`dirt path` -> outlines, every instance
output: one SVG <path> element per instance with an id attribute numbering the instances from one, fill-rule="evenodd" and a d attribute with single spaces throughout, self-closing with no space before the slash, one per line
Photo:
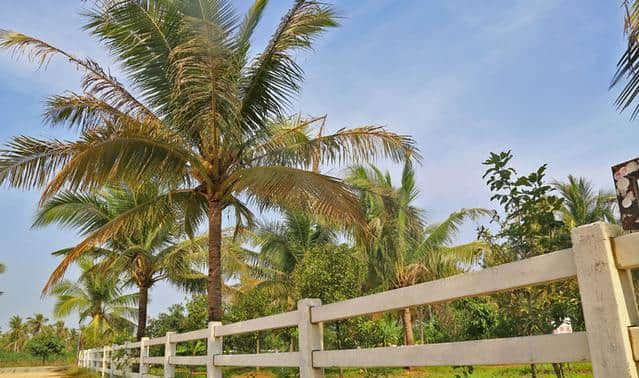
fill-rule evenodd
<path id="1" fill-rule="evenodd" d="M 62 378 L 62 376 L 58 373 L 66 368 L 59 367 L 35 367 L 31 368 L 4 368 L 0 369 L 0 378 Z"/>

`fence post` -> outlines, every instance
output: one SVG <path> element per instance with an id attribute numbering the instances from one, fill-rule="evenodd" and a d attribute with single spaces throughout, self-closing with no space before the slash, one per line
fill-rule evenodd
<path id="1" fill-rule="evenodd" d="M 223 324 L 220 322 L 208 322 L 207 347 L 207 363 L 206 368 L 207 374 L 207 378 L 222 378 L 222 367 L 216 366 L 214 362 L 215 355 L 219 355 L 223 354 L 223 337 L 216 337 L 215 332 L 215 328 Z"/>
<path id="2" fill-rule="evenodd" d="M 148 355 L 148 350 L 147 343 L 149 339 L 148 337 L 142 337 L 141 342 L 140 340 L 139 369 L 139 378 L 143 378 L 148 375 L 148 365 L 145 360 Z"/>
<path id="3" fill-rule="evenodd" d="M 106 369 L 107 348 L 108 347 L 104 346 L 103 345 L 102 349 L 102 353 L 101 372 L 101 377 L 104 378 Z"/>
<path id="4" fill-rule="evenodd" d="M 613 252 L 611 238 L 619 233 L 618 228 L 601 222 L 578 227 L 571 231 L 571 236 L 575 262 L 594 376 L 598 378 L 617 377 L 638 378 L 639 374 L 636 362 L 634 360 L 629 335 L 630 317 L 620 277 L 620 273 L 617 269 Z"/>
<path id="5" fill-rule="evenodd" d="M 129 342 L 128 341 L 124 344 L 125 348 L 123 356 L 124 358 L 124 364 L 122 368 L 123 370 L 123 376 L 126 378 L 131 371 L 130 360 L 131 353 L 130 350 Z"/>
<path id="6" fill-rule="evenodd" d="M 113 378 L 115 371 L 114 355 L 114 351 L 116 346 L 115 344 L 112 344 L 110 348 L 109 355 L 109 378 Z"/>
<path id="7" fill-rule="evenodd" d="M 175 332 L 166 332 L 166 336 L 164 356 L 164 364 L 163 368 L 164 372 L 164 378 L 174 378 L 175 374 L 175 365 L 170 365 L 170 357 L 176 355 L 176 343 L 171 343 L 171 336 L 175 334 Z"/>
<path id="8" fill-rule="evenodd" d="M 324 377 L 324 372 L 322 368 L 313 368 L 313 352 L 318 351 L 323 349 L 323 326 L 321 323 L 313 324 L 311 321 L 311 308 L 322 304 L 320 299 L 303 299 L 298 301 L 297 306 L 299 317 L 298 326 L 299 344 L 300 366 L 300 378 L 313 378 Z"/>

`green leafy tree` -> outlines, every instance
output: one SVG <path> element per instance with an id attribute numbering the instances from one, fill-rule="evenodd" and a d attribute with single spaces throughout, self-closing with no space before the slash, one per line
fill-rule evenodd
<path id="1" fill-rule="evenodd" d="M 560 209 L 563 223 L 569 228 L 571 228 L 600 221 L 604 221 L 612 224 L 617 223 L 614 211 L 614 207 L 616 202 L 616 195 L 612 192 L 607 192 L 603 191 L 595 192 L 589 180 L 584 177 L 577 177 L 569 175 L 566 181 L 557 181 L 553 183 L 553 186 L 563 200 L 563 207 Z"/>
<path id="2" fill-rule="evenodd" d="M 280 313 L 286 310 L 279 301 L 275 301 L 271 291 L 268 288 L 256 286 L 247 290 L 242 295 L 236 296 L 225 312 L 225 320 L 228 322 L 237 322 Z M 248 353 L 259 353 L 264 350 L 280 350 L 288 345 L 288 341 L 287 336 L 291 333 L 287 330 L 277 330 L 279 331 L 257 332 L 247 335 L 241 335 L 228 338 L 228 345 L 224 346 L 230 350 L 241 351 Z"/>
<path id="3" fill-rule="evenodd" d="M 50 356 L 63 354 L 65 349 L 63 341 L 57 336 L 51 333 L 43 333 L 37 335 L 30 339 L 26 346 L 29 353 L 42 358 L 42 364 L 44 365 L 47 360 Z"/>
<path id="4" fill-rule="evenodd" d="M 99 258 L 100 269 L 109 269 L 117 273 L 126 273 L 128 282 L 137 288 L 139 296 L 137 335 L 138 340 L 144 336 L 147 319 L 147 310 L 150 289 L 160 281 L 167 281 L 176 286 L 189 291 L 203 291 L 206 286 L 206 276 L 199 271 L 206 264 L 206 238 L 201 236 L 186 239 L 182 225 L 176 221 L 177 214 L 172 217 L 166 217 L 164 212 L 161 216 L 149 214 L 140 222 L 115 234 L 101 247 L 93 249 L 93 254 Z M 85 193 L 62 192 L 46 201 L 39 210 L 34 224 L 40 226 L 56 223 L 62 226 L 78 230 L 81 235 L 87 235 L 100 229 L 144 203 L 148 203 L 165 194 L 157 185 L 145 184 L 132 187 L 125 185 L 110 187 L 98 193 Z M 56 254 L 66 255 L 78 247 L 59 250 Z"/>
<path id="5" fill-rule="evenodd" d="M 485 261 L 487 265 L 496 265 L 528 258 L 542 254 L 556 251 L 570 246 L 570 236 L 560 214 L 565 207 L 563 199 L 555 195 L 553 186 L 545 182 L 546 164 L 527 175 L 519 176 L 514 168 L 510 166 L 513 155 L 508 151 L 497 154 L 492 153 L 484 163 L 487 167 L 484 177 L 494 195 L 490 198 L 502 205 L 503 215 L 495 215 L 493 220 L 498 226 L 498 230 L 494 235 L 486 228 L 480 228 L 480 237 L 490 245 L 492 252 L 489 258 Z M 583 316 L 581 312 L 577 284 L 573 281 L 564 281 L 559 283 L 516 290 L 495 297 L 500 309 L 500 326 L 497 330 L 500 336 L 517 336 L 549 333 L 565 318 L 569 317 L 577 330 L 583 327 Z M 558 377 L 563 377 L 563 367 L 556 363 L 555 370 Z M 536 366 L 532 365 L 532 375 L 536 376 Z"/>
<path id="6" fill-rule="evenodd" d="M 39 39 L 8 31 L 0 32 L 0 46 L 16 54 L 23 53 L 43 66 L 54 56 L 61 56 L 83 71 L 82 93 L 67 93 L 49 98 L 44 120 L 53 125 L 65 124 L 79 131 L 80 137 L 72 142 L 19 136 L 10 141 L 0 156 L 0 183 L 24 189 L 44 187 L 43 200 L 48 199 L 63 187 L 81 191 L 98 189 L 115 180 L 139 182 L 155 176 L 172 185 L 172 189 L 152 202 L 144 203 L 93 232 L 66 257 L 49 282 L 60 280 L 69 264 L 92 246 L 105 241 L 150 209 L 160 211 L 168 201 L 182 207 L 187 230 L 193 233 L 200 221 L 208 218 L 209 320 L 222 320 L 222 279 L 221 264 L 222 218 L 225 209 L 233 210 L 238 224 L 250 222 L 251 214 L 244 200 L 263 209 L 307 206 L 313 213 L 342 221 L 345 225 L 365 227 L 354 193 L 339 180 L 307 169 L 318 164 L 367 161 L 381 154 L 400 161 L 408 155 L 416 156 L 412 138 L 393 134 L 374 126 L 340 130 L 335 133 L 316 137 L 312 130 L 322 119 L 287 118 L 283 116 L 301 87 L 304 72 L 294 59 L 296 53 L 311 48 L 314 40 L 328 29 L 337 25 L 335 11 L 331 6 L 315 1 L 297 0 L 285 15 L 264 49 L 252 57 L 251 38 L 268 1 L 256 0 L 244 18 L 238 18 L 228 3 L 221 1 L 156 1 L 108 0 L 86 13 L 86 29 L 103 43 L 125 73 L 137 96 L 93 60 L 76 57 Z"/>
<path id="7" fill-rule="evenodd" d="M 389 172 L 385 174 L 372 165 L 370 169 L 359 166 L 352 168 L 347 180 L 362 191 L 360 202 L 365 212 L 371 232 L 357 237 L 357 245 L 364 250 L 368 261 L 368 287 L 380 289 L 392 289 L 409 286 L 421 282 L 438 279 L 461 272 L 478 261 L 487 246 L 484 242 L 474 242 L 455 246 L 451 245 L 460 225 L 467 219 L 474 219 L 489 212 L 483 209 L 464 209 L 452 214 L 441 223 L 427 225 L 422 210 L 415 206 L 414 202 L 419 194 L 415 181 L 415 175 L 412 165 L 409 161 L 404 164 L 400 187 L 394 188 Z M 402 313 L 407 345 L 414 344 L 412 311 L 407 308 Z"/>
<path id="8" fill-rule="evenodd" d="M 299 298 L 319 298 L 324 303 L 330 303 L 344 300 L 358 296 L 361 292 L 361 288 L 365 277 L 365 264 L 357 255 L 355 250 L 345 245 L 333 246 L 326 245 L 313 248 L 308 251 L 292 273 L 290 278 Z"/>
<path id="9" fill-rule="evenodd" d="M 53 312 L 56 317 L 66 317 L 77 311 L 81 322 L 90 318 L 90 322 L 83 330 L 83 335 L 88 344 L 103 344 L 106 340 L 115 336 L 118 331 L 123 329 L 129 331 L 134 327 L 130 319 L 134 319 L 137 313 L 135 306 L 138 301 L 138 294 L 127 294 L 122 292 L 122 280 L 115 274 L 93 269 L 94 261 L 86 256 L 76 261 L 82 272 L 80 277 L 76 282 L 65 280 L 55 285 L 51 290 L 51 294 L 57 297 Z"/>
<path id="10" fill-rule="evenodd" d="M 315 247 L 307 251 L 292 273 L 291 280 L 299 298 L 318 298 L 324 303 L 330 303 L 355 297 L 361 294 L 361 289 L 366 274 L 364 262 L 358 257 L 355 250 L 345 245 L 326 245 Z M 331 337 L 331 332 L 327 332 L 327 341 L 335 345 L 337 349 L 354 346 L 348 344 L 348 335 L 343 330 L 351 327 L 355 328 L 357 322 L 339 320 L 327 325 L 326 329 L 333 331 L 335 337 Z M 343 377 L 343 369 L 340 369 L 340 377 Z"/>

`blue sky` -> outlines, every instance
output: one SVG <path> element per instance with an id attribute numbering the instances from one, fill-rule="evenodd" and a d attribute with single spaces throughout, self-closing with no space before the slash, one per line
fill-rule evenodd
<path id="1" fill-rule="evenodd" d="M 418 204 L 427 209 L 431 220 L 437 220 L 462 207 L 494 207 L 481 177 L 483 170 L 481 163 L 491 151 L 514 150 L 516 166 L 522 173 L 548 162 L 550 179 L 562 179 L 570 173 L 588 177 L 600 188 L 611 188 L 610 165 L 635 157 L 639 126 L 616 112 L 608 85 L 623 45 L 621 1 L 578 0 L 472 1 L 373 0 L 336 2 L 343 17 L 342 27 L 331 31 L 317 43 L 314 53 L 299 55 L 298 60 L 306 72 L 306 82 L 294 110 L 311 115 L 327 114 L 330 129 L 368 124 L 383 125 L 395 132 L 414 136 L 424 156 L 423 166 L 417 167 L 417 180 L 422 192 Z M 34 312 L 51 313 L 52 299 L 40 299 L 40 289 L 57 262 L 49 253 L 78 241 L 74 233 L 54 228 L 30 230 L 39 193 L 1 188 L 0 193 L 0 258 L 9 268 L 0 278 L 0 327 L 5 329 L 8 318 L 15 313 L 26 317 Z M 39 120 L 45 96 L 79 88 L 79 73 L 60 59 L 53 61 L 46 71 L 36 71 L 33 65 L 0 52 L 0 144 L 17 134 L 66 137 L 68 132 L 43 126 Z M 25 0 L 8 2 L 0 15 L 0 27 L 38 36 L 80 56 L 90 56 L 119 73 L 99 44 L 81 31 L 82 20 L 77 11 L 90 2 L 68 1 Z M 290 2 L 271 0 L 254 45 L 262 46 Z M 166 286 L 159 286 L 151 292 L 150 312 L 152 316 L 184 298 L 184 294 Z M 474 236 L 469 225 L 459 239 L 466 240 Z M 247 8 L 248 1 L 235 1 L 240 12 Z M 328 173 L 339 175 L 342 170 L 333 167 Z"/>

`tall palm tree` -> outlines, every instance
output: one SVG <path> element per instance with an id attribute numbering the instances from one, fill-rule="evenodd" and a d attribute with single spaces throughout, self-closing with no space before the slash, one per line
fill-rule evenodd
<path id="1" fill-rule="evenodd" d="M 88 325 L 84 328 L 83 333 L 88 340 L 96 341 L 103 337 L 109 337 L 116 331 L 123 328 L 132 328 L 133 324 L 130 319 L 134 319 L 137 312 L 135 306 L 138 300 L 138 294 L 123 294 L 122 287 L 123 283 L 117 274 L 109 274 L 94 268 L 94 261 L 90 258 L 84 257 L 76 260 L 82 272 L 80 278 L 75 282 L 67 280 L 62 281 L 53 286 L 52 293 L 57 299 L 53 311 L 54 316 L 64 318 L 77 311 L 81 322 L 89 318 L 91 319 Z"/>
<path id="2" fill-rule="evenodd" d="M 78 58 L 39 39 L 8 31 L 0 33 L 0 46 L 15 53 L 23 53 L 44 66 L 55 55 L 64 57 L 84 72 L 82 94 L 68 93 L 48 99 L 45 120 L 53 125 L 64 124 L 79 130 L 80 138 L 71 142 L 22 136 L 14 138 L 0 155 L 0 182 L 22 188 L 44 187 L 43 199 L 47 199 L 65 186 L 75 190 L 96 189 L 114 180 L 139 181 L 158 176 L 175 189 L 149 203 L 143 204 L 93 232 L 67 256 L 48 284 L 61 279 L 67 266 L 82 253 L 132 222 L 150 208 L 171 201 L 183 207 L 189 230 L 195 229 L 198 222 L 208 217 L 208 279 L 209 320 L 222 320 L 221 267 L 222 215 L 225 209 L 234 209 L 239 223 L 248 211 L 244 201 L 263 208 L 292 208 L 302 204 L 321 216 L 342 220 L 346 224 L 365 226 L 352 189 L 337 179 L 308 170 L 313 164 L 361 162 L 382 155 L 398 160 L 416 155 L 413 140 L 372 126 L 340 130 L 332 134 L 314 137 L 309 131 L 320 119 L 282 118 L 301 86 L 303 71 L 293 58 L 298 51 L 310 49 L 314 40 L 328 29 L 337 25 L 335 11 L 331 6 L 312 0 L 297 0 L 283 18 L 263 51 L 251 58 L 251 38 L 266 5 L 267 0 L 256 0 L 242 19 L 237 18 L 231 6 L 222 0 L 200 1 L 166 1 L 104 0 L 100 6 L 87 12 L 86 30 L 103 42 L 126 74 L 137 97 L 93 60 Z"/>
<path id="3" fill-rule="evenodd" d="M 569 175 L 566 182 L 557 181 L 552 184 L 563 199 L 563 206 L 561 210 L 562 219 L 566 226 L 571 228 L 599 221 L 605 221 L 611 223 L 618 223 L 614 212 L 614 208 L 616 201 L 616 195 L 612 192 L 607 192 L 603 191 L 595 192 L 590 181 L 584 177 L 577 177 Z"/>
<path id="4" fill-rule="evenodd" d="M 49 319 L 40 313 L 35 313 L 34 316 L 26 318 L 26 322 L 27 326 L 31 335 L 34 336 L 38 334 L 43 331 L 49 321 Z"/>
<path id="5" fill-rule="evenodd" d="M 15 315 L 10 318 L 9 323 L 8 339 L 9 341 L 8 347 L 12 349 L 15 352 L 19 352 L 23 350 L 26 344 L 29 339 L 29 332 L 27 324 L 23 322 L 21 316 Z"/>
<path id="6" fill-rule="evenodd" d="M 462 223 L 467 219 L 474 219 L 489 212 L 483 209 L 463 209 L 450 215 L 446 220 L 440 223 L 427 225 L 423 211 L 413 204 L 419 193 L 416 187 L 414 171 L 411 162 L 404 164 L 400 187 L 394 188 L 390 173 L 383 173 L 377 168 L 373 166 L 369 169 L 359 166 L 352 168 L 347 180 L 361 189 L 361 200 L 372 232 L 367 235 L 357 237 L 356 243 L 365 253 L 368 259 L 369 271 L 369 286 L 390 289 L 404 287 L 457 274 L 473 266 L 486 248 L 485 244 L 477 241 L 460 245 L 451 245 Z M 413 345 L 414 341 L 411 309 L 405 308 L 402 315 L 407 345 Z"/>
<path id="7" fill-rule="evenodd" d="M 183 226 L 176 221 L 175 217 L 168 217 L 164 214 L 160 217 L 147 217 L 135 227 L 124 229 L 114 235 L 102 246 L 93 250 L 95 256 L 101 257 L 98 261 L 100 269 L 109 269 L 119 273 L 126 273 L 130 283 L 138 289 L 139 303 L 137 338 L 141 339 L 144 335 L 147 319 L 147 308 L 150 290 L 157 282 L 165 280 L 188 291 L 203 291 L 206 286 L 206 277 L 197 268 L 203 268 L 206 261 L 204 237 L 185 239 Z M 81 194 L 70 192 L 62 192 L 45 202 L 38 212 L 34 225 L 39 226 L 55 223 L 79 230 L 81 234 L 86 235 L 100 228 L 143 203 L 151 201 L 164 194 L 158 186 L 151 183 L 132 187 L 124 185 L 110 187 L 98 193 Z M 69 248 L 56 253 L 66 254 L 74 249 Z"/>

